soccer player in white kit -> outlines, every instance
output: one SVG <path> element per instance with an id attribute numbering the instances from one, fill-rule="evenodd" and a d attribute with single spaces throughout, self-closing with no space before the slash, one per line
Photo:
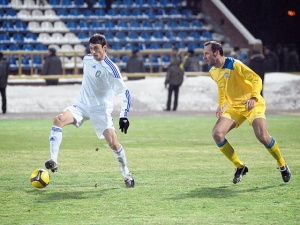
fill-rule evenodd
<path id="1" fill-rule="evenodd" d="M 83 78 L 80 92 L 73 105 L 68 107 L 55 117 L 49 138 L 50 142 L 50 150 L 51 158 L 45 163 L 45 167 L 55 173 L 58 168 L 58 155 L 59 149 L 62 139 L 62 128 L 67 125 L 72 124 L 79 128 L 85 120 L 90 120 L 98 138 L 105 138 L 120 166 L 126 187 L 134 187 L 134 180 L 127 166 L 127 162 L 124 149 L 118 141 L 111 114 L 113 110 L 113 100 L 115 95 L 122 95 L 122 103 L 119 122 L 119 128 L 126 134 L 129 126 L 129 122 L 127 118 L 130 108 L 131 100 L 130 93 L 125 84 L 118 68 L 106 55 L 107 45 L 105 36 L 100 34 L 94 34 L 89 41 L 89 45 L 91 54 L 86 55 L 83 60 L 84 65 L 83 70 Z"/>

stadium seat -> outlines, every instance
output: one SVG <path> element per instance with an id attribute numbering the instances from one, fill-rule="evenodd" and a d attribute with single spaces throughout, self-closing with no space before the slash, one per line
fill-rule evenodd
<path id="1" fill-rule="evenodd" d="M 89 31 L 90 30 L 90 26 L 89 22 L 83 21 L 82 20 L 79 24 L 79 29 L 82 31 Z"/>
<path id="2" fill-rule="evenodd" d="M 10 10 L 9 8 L 6 12 L 6 18 L 12 19 L 17 18 L 17 14 L 16 10 L 10 8 Z"/>
<path id="3" fill-rule="evenodd" d="M 189 9 L 183 9 L 181 12 L 181 14 L 188 18 L 191 18 L 193 15 L 191 10 Z"/>
<path id="4" fill-rule="evenodd" d="M 36 21 L 31 21 L 29 22 L 28 23 L 28 30 L 32 31 L 33 32 L 37 32 L 41 31 L 40 23 Z"/>
<path id="5" fill-rule="evenodd" d="M 169 13 L 170 17 L 173 18 L 180 18 L 181 16 L 181 14 L 179 10 L 175 8 L 174 8 L 170 10 Z"/>
<path id="6" fill-rule="evenodd" d="M 74 51 L 82 52 L 85 53 L 86 51 L 86 47 L 84 45 L 80 44 L 75 44 L 74 47 Z"/>
<path id="7" fill-rule="evenodd" d="M 42 67 L 42 60 L 40 56 L 34 56 L 32 60 L 32 64 L 34 68 L 39 69 L 43 68 Z"/>
<path id="8" fill-rule="evenodd" d="M 68 18 L 68 14 L 69 15 L 66 9 L 58 9 L 57 12 L 57 16 L 58 16 L 63 19 L 64 19 Z"/>
<path id="9" fill-rule="evenodd" d="M 7 46 L 3 44 L 0 44 L 0 51 L 7 51 Z"/>
<path id="10" fill-rule="evenodd" d="M 26 20 L 31 20 L 31 12 L 29 10 L 23 9 L 21 10 L 17 13 L 17 14 L 20 19 L 23 20 L 28 21 Z"/>
<path id="11" fill-rule="evenodd" d="M 206 41 L 212 40 L 212 34 L 208 31 L 204 31 L 201 36 L 201 40 Z"/>
<path id="12" fill-rule="evenodd" d="M 0 0 L 0 7 L 4 7 L 3 8 L 6 6 L 8 6 L 9 2 L 9 0 Z"/>
<path id="13" fill-rule="evenodd" d="M 167 23 L 167 27 L 171 30 L 177 29 L 178 27 L 178 26 L 177 22 L 173 20 L 169 20 Z"/>
<path id="14" fill-rule="evenodd" d="M 123 0 L 122 5 L 125 7 L 129 8 L 133 6 L 134 2 L 133 0 Z"/>
<path id="15" fill-rule="evenodd" d="M 170 5 L 170 0 L 159 0 L 159 5 L 162 7 L 169 7 Z"/>
<path id="16" fill-rule="evenodd" d="M 58 32 L 67 32 L 68 30 L 66 24 L 62 21 L 55 21 L 53 25 L 53 29 Z"/>
<path id="17" fill-rule="evenodd" d="M 126 41 L 126 34 L 124 32 L 120 31 L 118 32 L 116 32 L 115 37 L 119 40 L 117 41 L 124 42 Z"/>
<path id="18" fill-rule="evenodd" d="M 48 21 L 42 21 L 40 25 L 41 29 L 40 31 L 43 32 L 52 32 L 54 27 L 53 26 L 52 22 Z"/>
<path id="19" fill-rule="evenodd" d="M 91 28 L 92 28 L 94 32 L 99 32 L 103 30 L 102 23 L 98 21 L 93 21 L 92 24 Z"/>
<path id="20" fill-rule="evenodd" d="M 196 42 L 196 40 L 200 40 L 201 35 L 200 34 L 200 33 L 196 31 L 193 31 L 188 35 L 195 40 Z"/>
<path id="21" fill-rule="evenodd" d="M 172 49 L 173 45 L 171 43 L 167 42 L 165 43 L 163 43 L 162 48 L 165 49 Z"/>
<path id="22" fill-rule="evenodd" d="M 154 39 L 159 40 L 163 40 L 164 38 L 164 37 L 163 33 L 159 31 L 155 31 L 155 33 L 154 31 L 152 35 Z"/>
<path id="23" fill-rule="evenodd" d="M 77 67 L 77 68 L 82 69 L 83 67 L 83 62 L 82 58 L 78 56 L 77 57 L 73 57 L 73 55 L 68 61 L 68 67 L 73 68 L 75 67 L 75 63 Z M 76 59 L 76 62 L 75 61 Z"/>
<path id="24" fill-rule="evenodd" d="M 25 44 L 25 46 L 24 44 L 22 50 L 27 51 L 33 51 L 34 49 L 34 47 L 33 46 L 29 44 Z"/>
<path id="25" fill-rule="evenodd" d="M 21 65 L 22 69 L 27 70 L 29 70 L 31 67 L 29 59 L 26 57 L 22 57 L 21 61 Z"/>
<path id="26" fill-rule="evenodd" d="M 161 21 L 156 21 L 155 23 L 154 21 L 153 27 L 154 25 L 154 29 L 163 30 L 165 26 L 165 24 Z"/>
<path id="27" fill-rule="evenodd" d="M 151 49 L 158 50 L 156 49 L 161 49 L 162 48 L 160 44 L 156 43 L 151 43 L 149 47 Z"/>
<path id="28" fill-rule="evenodd" d="M 157 0 L 147 0 L 147 3 L 149 7 L 153 7 L 157 6 Z"/>
<path id="29" fill-rule="evenodd" d="M 137 8 L 135 8 L 133 9 L 131 14 L 133 15 L 131 16 L 138 17 L 142 17 L 143 14 L 141 10 Z"/>
<path id="30" fill-rule="evenodd" d="M 86 7 L 85 1 L 83 0 L 74 0 L 74 3 L 75 7 Z"/>
<path id="31" fill-rule="evenodd" d="M 156 15 L 155 11 L 152 9 L 146 9 L 145 11 L 145 15 L 150 19 L 155 19 Z"/>
<path id="32" fill-rule="evenodd" d="M 9 21 L 4 21 L 1 28 L 1 31 L 6 32 L 11 32 L 15 31 L 15 29 L 13 23 Z"/>
<path id="33" fill-rule="evenodd" d="M 168 55 L 163 55 L 162 58 L 162 62 L 161 63 L 163 68 L 166 68 L 164 69 L 168 68 L 169 64 L 170 66 L 170 56 Z"/>
<path id="34" fill-rule="evenodd" d="M 196 43 L 190 42 L 192 43 L 188 43 L 187 46 L 187 47 L 189 50 L 193 50 L 197 48 L 198 47 Z"/>
<path id="35" fill-rule="evenodd" d="M 13 36 L 13 41 L 19 44 L 23 44 L 24 42 L 24 38 L 23 34 L 19 33 L 14 33 Z"/>
<path id="36" fill-rule="evenodd" d="M 74 44 L 79 44 L 80 42 L 79 38 L 74 34 L 76 33 L 68 32 L 64 34 L 63 39 L 65 43 Z"/>
<path id="37" fill-rule="evenodd" d="M 115 26 L 114 22 L 110 21 L 106 21 L 104 25 L 107 30 L 112 30 L 116 27 Z"/>
<path id="38" fill-rule="evenodd" d="M 46 51 L 47 49 L 47 47 L 46 46 L 42 44 L 38 44 L 35 49 L 38 51 Z"/>
<path id="39" fill-rule="evenodd" d="M 49 4 L 53 7 L 55 8 L 60 6 L 60 0 L 49 0 Z"/>
<path id="40" fill-rule="evenodd" d="M 119 30 L 128 30 L 128 23 L 125 21 L 120 21 L 117 26 Z"/>
<path id="41" fill-rule="evenodd" d="M 117 44 L 113 44 L 112 47 L 113 50 L 122 50 L 122 45 L 115 43 Z"/>
<path id="42" fill-rule="evenodd" d="M 85 33 L 81 32 L 83 33 L 79 33 L 77 36 L 82 43 L 88 42 L 89 40 L 89 35 L 88 34 L 84 32 Z"/>
<path id="43" fill-rule="evenodd" d="M 121 60 L 119 64 L 119 66 L 122 68 L 120 69 L 125 69 L 127 64 L 127 62 L 129 58 L 127 55 L 123 55 L 121 58 Z"/>
<path id="44" fill-rule="evenodd" d="M 21 21 L 17 21 L 15 25 L 15 27 L 16 31 L 20 32 L 27 31 L 27 26 L 25 22 Z"/>
<path id="45" fill-rule="evenodd" d="M 0 34 L 0 44 L 9 44 L 10 42 L 10 36 L 8 34 L 2 33 L 4 34 Z"/>
<path id="46" fill-rule="evenodd" d="M 41 43 L 42 43 L 46 44 L 51 43 L 51 36 L 47 33 L 41 33 L 38 35 L 38 39 L 37 40 Z"/>
<path id="47" fill-rule="evenodd" d="M 56 12 L 52 9 L 46 9 L 44 12 L 44 17 L 48 18 L 46 19 L 49 20 L 56 20 L 57 18 Z"/>
<path id="48" fill-rule="evenodd" d="M 189 22 L 185 20 L 181 20 L 178 25 L 180 29 L 189 29 L 190 25 L 190 23 Z"/>
<path id="49" fill-rule="evenodd" d="M 104 8 L 106 8 L 106 0 L 99 0 L 97 1 L 99 6 L 99 7 Z"/>
<path id="50" fill-rule="evenodd" d="M 137 21 L 131 21 L 129 27 L 131 30 L 140 30 L 141 28 L 141 24 Z"/>
<path id="51" fill-rule="evenodd" d="M 188 37 L 188 36 L 187 32 L 183 31 L 182 31 L 178 33 L 177 37 L 181 39 L 183 41 L 185 41 Z"/>
<path id="52" fill-rule="evenodd" d="M 74 19 L 78 19 L 78 17 L 81 17 L 81 11 L 80 10 L 76 8 L 72 8 L 71 10 L 70 8 L 69 17 Z"/>
<path id="53" fill-rule="evenodd" d="M 130 11 L 127 9 L 121 9 L 120 12 L 120 16 L 124 17 L 126 20 L 126 17 L 130 17 L 131 15 Z"/>
<path id="54" fill-rule="evenodd" d="M 179 49 L 185 49 L 186 48 L 185 44 L 181 42 L 177 42 L 176 44 L 175 42 L 175 46 Z"/>
<path id="55" fill-rule="evenodd" d="M 143 20 L 142 27 L 144 30 L 152 30 L 153 26 L 152 27 L 152 22 L 151 22 L 147 20 L 145 20 L 144 22 Z"/>
<path id="56" fill-rule="evenodd" d="M 60 50 L 64 52 L 69 52 L 73 51 L 73 48 L 71 44 L 65 44 L 61 45 L 61 46 Z"/>
<path id="57" fill-rule="evenodd" d="M 91 19 L 95 16 L 94 15 L 93 11 L 89 9 L 85 9 L 85 11 L 84 9 L 82 13 L 85 19 Z"/>
<path id="58" fill-rule="evenodd" d="M 108 16 L 115 17 L 119 15 L 118 11 L 115 9 L 109 9 L 107 13 Z"/>
<path id="59" fill-rule="evenodd" d="M 114 38 L 114 36 L 112 32 L 105 32 L 104 35 L 105 36 L 107 40 L 113 40 Z"/>
<path id="60" fill-rule="evenodd" d="M 32 9 L 31 16 L 32 20 L 35 21 L 43 21 L 44 19 L 44 15 L 42 11 L 43 10 L 38 9 L 34 9 L 33 11 Z"/>
<path id="61" fill-rule="evenodd" d="M 192 28 L 199 29 L 199 28 L 203 28 L 203 26 L 202 22 L 198 21 L 200 20 L 196 20 L 191 23 Z"/>
<path id="62" fill-rule="evenodd" d="M 175 34 L 172 32 L 166 32 L 165 36 L 168 40 L 169 41 L 171 42 L 175 40 L 176 38 Z"/>
<path id="63" fill-rule="evenodd" d="M 18 63 L 16 59 L 17 58 L 11 57 L 8 59 L 9 66 L 11 71 L 12 70 L 14 71 L 17 70 L 18 70 Z"/>
<path id="64" fill-rule="evenodd" d="M 19 46 L 15 44 L 11 44 L 8 49 L 10 50 L 8 51 L 19 51 L 20 49 L 20 47 Z"/>
<path id="65" fill-rule="evenodd" d="M 144 7 L 145 5 L 145 0 L 135 0 L 135 5 L 136 3 L 137 7 Z"/>
<path id="66" fill-rule="evenodd" d="M 97 18 L 101 17 L 99 18 L 106 16 L 106 14 L 104 10 L 102 9 L 96 9 L 95 11 L 95 15 Z"/>
<path id="67" fill-rule="evenodd" d="M 149 41 L 151 38 L 151 34 L 148 32 L 141 32 L 140 37 L 144 39 Z"/>
<path id="68" fill-rule="evenodd" d="M 129 32 L 128 37 L 129 41 L 131 42 L 135 42 L 139 40 L 139 36 L 137 32 Z"/>
<path id="69" fill-rule="evenodd" d="M 56 32 L 57 33 L 53 33 L 51 37 L 51 43 L 56 43 L 61 44 L 65 43 L 64 37 L 62 33 Z"/>
<path id="70" fill-rule="evenodd" d="M 61 0 L 61 7 L 68 8 L 73 8 L 72 0 Z"/>
<path id="71" fill-rule="evenodd" d="M 78 30 L 78 24 L 74 21 L 68 21 L 66 24 L 66 25 L 69 30 L 74 32 Z"/>

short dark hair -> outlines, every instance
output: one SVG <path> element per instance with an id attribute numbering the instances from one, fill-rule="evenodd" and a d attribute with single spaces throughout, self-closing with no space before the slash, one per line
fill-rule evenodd
<path id="1" fill-rule="evenodd" d="M 211 49 L 214 54 L 218 49 L 219 51 L 221 56 L 223 56 L 223 50 L 222 46 L 219 42 L 215 41 L 207 41 L 209 42 L 205 42 L 204 45 L 205 46 L 211 45 Z"/>
<path id="2" fill-rule="evenodd" d="M 94 35 L 90 37 L 89 44 L 100 44 L 102 47 L 107 44 L 107 42 L 105 36 L 103 34 L 99 34 L 98 33 L 94 34 Z"/>
<path id="3" fill-rule="evenodd" d="M 0 52 L 0 60 L 3 59 L 3 54 L 4 53 Z"/>

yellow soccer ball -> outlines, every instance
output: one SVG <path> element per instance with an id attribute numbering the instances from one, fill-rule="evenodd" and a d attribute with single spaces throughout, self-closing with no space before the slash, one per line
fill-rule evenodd
<path id="1" fill-rule="evenodd" d="M 49 172 L 43 169 L 37 169 L 32 172 L 30 177 L 30 181 L 33 186 L 37 188 L 45 188 L 50 182 L 50 177 Z"/>

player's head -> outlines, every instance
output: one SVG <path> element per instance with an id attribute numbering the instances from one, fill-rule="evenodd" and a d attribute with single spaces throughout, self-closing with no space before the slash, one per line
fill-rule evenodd
<path id="1" fill-rule="evenodd" d="M 95 60 L 100 61 L 104 59 L 106 55 L 107 45 L 106 39 L 104 35 L 100 34 L 95 34 L 89 39 L 90 52 L 93 56 Z"/>
<path id="2" fill-rule="evenodd" d="M 218 62 L 218 58 L 223 56 L 223 49 L 221 44 L 215 41 L 204 42 L 204 51 L 203 49 L 204 61 L 210 66 L 215 66 Z"/>

